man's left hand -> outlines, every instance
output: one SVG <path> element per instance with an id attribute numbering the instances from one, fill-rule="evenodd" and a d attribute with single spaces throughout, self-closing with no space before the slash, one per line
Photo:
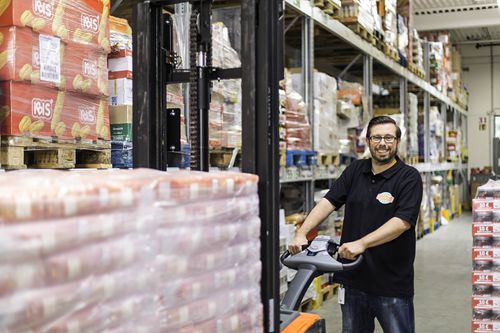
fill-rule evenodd
<path id="1" fill-rule="evenodd" d="M 362 240 L 357 240 L 357 241 L 345 243 L 339 248 L 338 253 L 341 258 L 352 260 L 355 260 L 357 256 L 361 254 L 366 250 L 366 246 Z"/>

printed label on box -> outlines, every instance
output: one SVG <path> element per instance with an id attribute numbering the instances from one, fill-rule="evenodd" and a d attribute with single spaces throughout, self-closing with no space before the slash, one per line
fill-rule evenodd
<path id="1" fill-rule="evenodd" d="M 52 19 L 54 15 L 55 9 L 54 11 L 54 6 L 53 1 L 39 0 L 33 0 L 33 10 L 36 15 L 44 17 L 48 19 Z"/>
<path id="2" fill-rule="evenodd" d="M 96 112 L 96 107 L 92 106 L 79 106 L 79 119 L 81 123 L 88 124 L 96 124 L 96 116 L 97 110 Z"/>
<path id="3" fill-rule="evenodd" d="M 52 99 L 48 100 L 38 99 L 40 98 L 34 98 L 32 101 L 32 116 L 37 119 L 47 120 L 51 120 L 52 119 L 53 111 L 53 103 L 54 101 Z"/>
<path id="4" fill-rule="evenodd" d="M 60 47 L 60 38 L 44 35 L 40 35 L 39 38 L 40 66 L 40 80 L 45 81 L 56 83 L 60 83 L 61 77 Z"/>

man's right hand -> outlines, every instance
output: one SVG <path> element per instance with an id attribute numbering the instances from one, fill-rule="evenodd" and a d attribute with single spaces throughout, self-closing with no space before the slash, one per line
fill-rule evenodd
<path id="1" fill-rule="evenodd" d="M 302 251 L 302 246 L 306 245 L 307 246 L 308 245 L 308 241 L 305 235 L 301 233 L 297 233 L 294 238 L 292 242 L 289 243 L 288 250 L 292 255 L 296 254 Z"/>

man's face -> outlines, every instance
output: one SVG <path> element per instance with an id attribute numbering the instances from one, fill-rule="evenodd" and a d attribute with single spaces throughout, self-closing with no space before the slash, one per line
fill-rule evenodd
<path id="1" fill-rule="evenodd" d="M 380 164 L 386 164 L 392 161 L 397 153 L 397 146 L 399 141 L 396 137 L 396 126 L 390 123 L 373 126 L 370 131 L 370 136 L 368 139 L 369 148 L 373 159 Z"/>

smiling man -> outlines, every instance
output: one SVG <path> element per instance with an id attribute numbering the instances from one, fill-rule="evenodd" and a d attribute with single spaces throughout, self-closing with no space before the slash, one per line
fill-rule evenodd
<path id="1" fill-rule="evenodd" d="M 369 123 L 367 131 L 367 140 L 372 158 L 355 161 L 345 170 L 326 195 L 313 209 L 289 246 L 290 253 L 298 253 L 307 242 L 306 235 L 334 211 L 345 205 L 345 212 L 339 256 L 344 259 L 351 260 L 363 253 L 364 260 L 359 270 L 337 273 L 333 278 L 344 286 L 339 292 L 346 295 L 341 302 L 343 326 L 343 333 L 361 333 L 374 332 L 374 321 L 376 317 L 385 333 L 411 333 L 415 331 L 413 302 L 414 288 L 414 274 L 413 267 L 416 241 L 414 228 L 418 218 L 423 189 L 421 177 L 417 170 L 401 161 L 397 155 L 397 148 L 401 138 L 401 131 L 392 118 L 383 116 L 373 118 Z"/>

